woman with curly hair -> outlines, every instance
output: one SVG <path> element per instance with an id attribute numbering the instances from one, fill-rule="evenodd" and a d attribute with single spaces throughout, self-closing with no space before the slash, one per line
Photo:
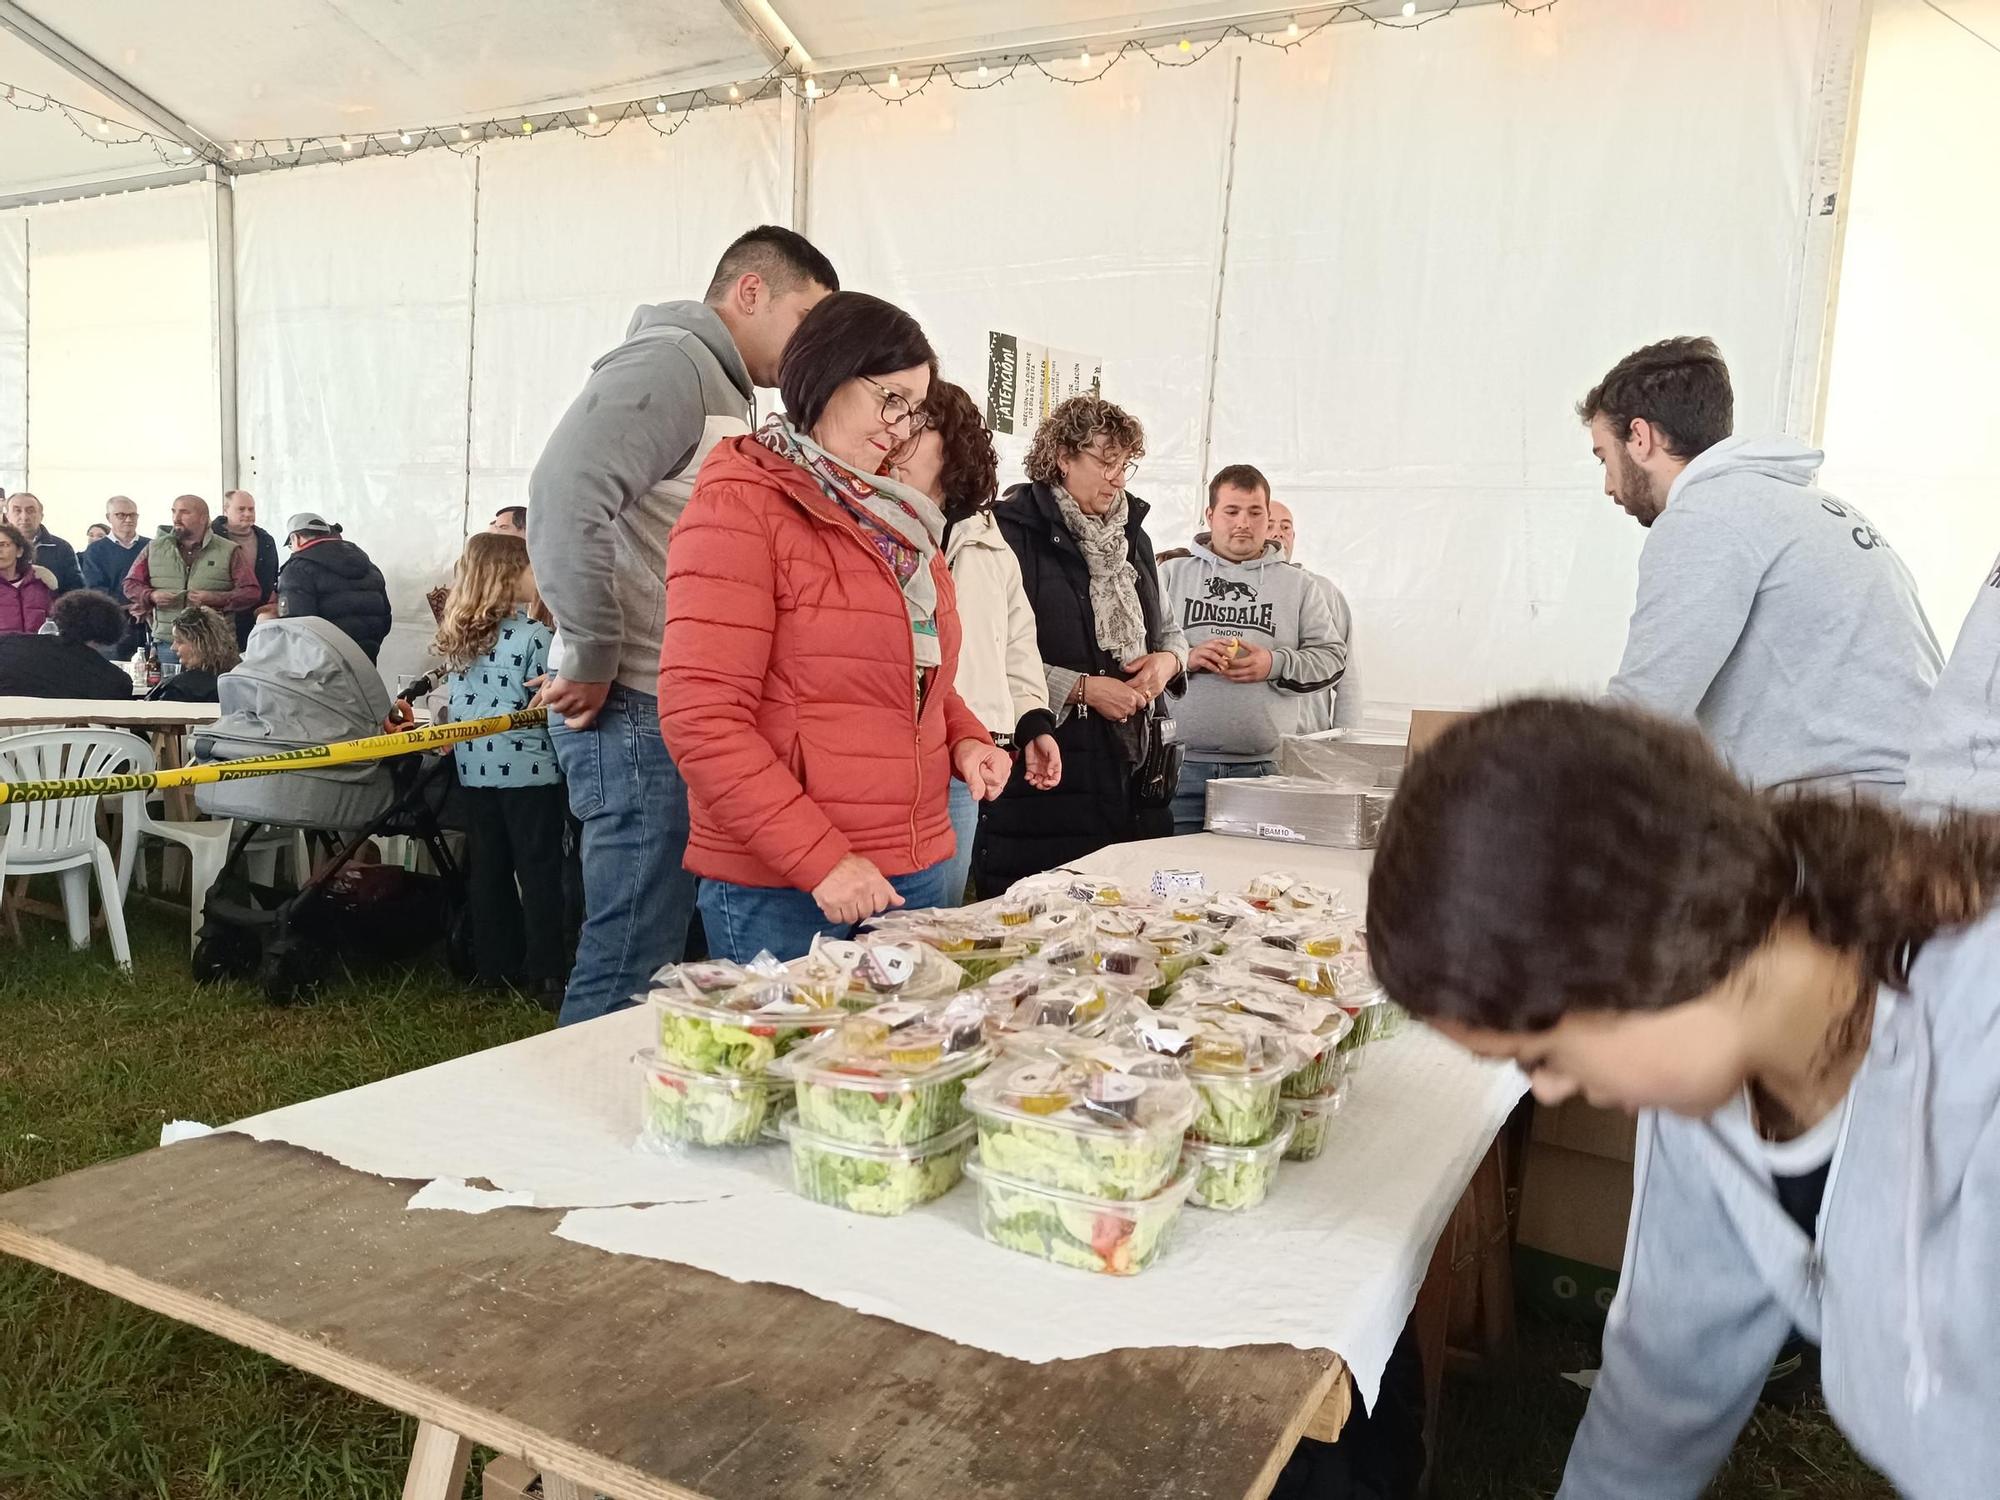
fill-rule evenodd
<path id="1" fill-rule="evenodd" d="M 1063 865 L 1109 844 L 1172 834 L 1171 811 L 1140 796 L 1135 775 L 1145 758 L 1155 702 L 1170 688 L 1183 691 L 1187 642 L 1164 605 L 1153 547 L 1142 526 L 1148 505 L 1125 488 L 1145 448 L 1142 425 L 1121 408 L 1096 396 L 1077 396 L 1053 407 L 1035 434 L 1026 462 L 1029 483 L 1011 487 L 993 515 L 1014 555 L 1036 620 L 1039 650 L 1062 759 L 1061 785 L 1039 786 L 1022 767 L 986 814 L 975 859 L 974 882 L 981 894 L 995 894 L 1023 876 Z"/>
<path id="2" fill-rule="evenodd" d="M 491 989 L 509 985 L 552 1010 L 559 1004 L 567 966 L 562 882 L 565 792 L 547 729 L 538 726 L 462 743 L 454 748 L 468 838 L 468 899 L 476 982 Z M 449 675 L 448 719 L 471 720 L 524 709 L 534 695 L 529 683 L 545 675 L 552 632 L 530 612 L 538 598 L 523 537 L 484 531 L 468 538 L 433 646 Z"/>
<path id="3" fill-rule="evenodd" d="M 1640 1113 L 1631 1232 L 1598 1380 L 1569 1459 L 1562 1500 L 1664 1500 L 1702 1493 L 1752 1411 L 1776 1353 L 1794 1327 L 1819 1344 L 1827 1408 L 1860 1452 L 1908 1496 L 1990 1495 L 2000 1464 L 2000 1296 L 2000 912 L 2000 823 L 1963 817 L 1926 827 L 1868 800 L 1751 792 L 1693 728 L 1599 703 L 1527 699 L 1458 724 L 1410 764 L 1391 809 L 1371 875 L 1367 918 L 1373 962 L 1390 995 L 1475 1052 L 1518 1062 L 1545 1104 L 1577 1096 Z"/>
<path id="4" fill-rule="evenodd" d="M 1039 650 L 1035 617 L 1023 588 L 1019 565 L 992 518 L 997 492 L 998 458 L 974 399 L 959 386 L 934 381 L 927 403 L 931 423 L 902 453 L 895 475 L 931 496 L 945 518 L 945 556 L 956 587 L 962 639 L 955 686 L 1000 747 L 1020 752 L 1028 784 L 1047 789 L 1061 781 L 1061 763 Z M 957 846 L 946 874 L 947 903 L 956 905 L 966 892 L 979 824 L 979 804 L 962 781 L 952 781 L 949 810 Z"/>
<path id="5" fill-rule="evenodd" d="M 193 604 L 175 619 L 170 637 L 179 669 L 164 679 L 146 695 L 151 700 L 212 703 L 218 700 L 217 677 L 234 669 L 241 660 L 233 621 L 214 609 Z"/>

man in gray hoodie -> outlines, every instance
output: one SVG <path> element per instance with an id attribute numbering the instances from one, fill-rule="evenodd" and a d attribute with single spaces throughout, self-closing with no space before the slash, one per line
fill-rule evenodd
<path id="1" fill-rule="evenodd" d="M 656 694 L 665 614 L 665 561 L 669 533 L 690 497 L 701 462 L 718 441 L 750 431 L 755 386 L 775 387 L 784 346 L 806 312 L 839 283 L 832 265 L 809 241 L 787 229 L 764 225 L 742 235 L 724 252 L 704 299 L 643 306 L 634 313 L 623 343 L 602 357 L 553 433 L 529 481 L 528 545 L 537 583 L 558 624 L 550 675 L 537 700 L 561 717 L 551 732 L 575 816 L 581 821 L 585 922 L 560 1017 L 566 1025 L 631 1005 L 658 966 L 681 959 L 694 909 L 694 880 L 682 868 L 688 829 L 686 788 L 661 740 Z"/>
<path id="2" fill-rule="evenodd" d="M 1902 789 L 1911 733 L 1936 681 L 1942 657 L 1906 567 L 1865 515 L 1814 485 L 1824 454 L 1786 437 L 1733 437 L 1733 396 L 1727 368 L 1711 339 L 1676 338 L 1642 348 L 1618 363 L 1577 407 L 1605 471 L 1605 493 L 1650 531 L 1640 558 L 1637 603 L 1610 696 L 1697 722 L 1739 775 L 1756 787 L 1859 788 L 1892 800 Z"/>
<path id="3" fill-rule="evenodd" d="M 1988 813 L 2000 811 L 2000 559 L 1987 572 L 1913 736 L 1905 795 L 1905 808 L 1920 816 L 1956 809 Z"/>
<path id="4" fill-rule="evenodd" d="M 1209 486 L 1208 530 L 1197 535 L 1192 552 L 1162 560 L 1162 588 L 1189 642 L 1189 687 L 1175 714 L 1186 757 L 1173 810 L 1176 833 L 1198 832 L 1204 825 L 1207 785 L 1211 779 L 1274 775 L 1280 738 L 1296 730 L 1303 700 L 1340 683 L 1346 657 L 1346 640 L 1336 629 L 1326 596 L 1303 570 L 1289 563 L 1273 534 L 1268 480 L 1254 467 L 1241 463 L 1220 469 Z"/>
<path id="5" fill-rule="evenodd" d="M 1351 608 L 1343 592 L 1327 577 L 1298 564 L 1327 600 L 1335 633 L 1347 643 L 1347 653 L 1338 686 L 1302 698 L 1298 733 L 1309 735 L 1337 729 L 1357 729 L 1361 726 L 1363 701 L 1360 676 L 1357 666 Z M 1273 520 L 1273 535 L 1283 549 L 1287 561 L 1295 561 L 1297 534 L 1293 512 L 1283 503 L 1273 498 L 1270 507 Z"/>

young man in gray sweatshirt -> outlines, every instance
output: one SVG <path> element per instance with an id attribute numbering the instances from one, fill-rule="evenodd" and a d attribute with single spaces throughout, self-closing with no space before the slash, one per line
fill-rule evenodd
<path id="1" fill-rule="evenodd" d="M 1339 684 L 1348 652 L 1345 638 L 1337 631 L 1326 597 L 1307 573 L 1286 561 L 1283 547 L 1273 538 L 1269 483 L 1255 467 L 1239 464 L 1221 469 L 1210 483 L 1206 531 L 1197 535 L 1192 552 L 1162 560 L 1162 588 L 1189 642 L 1189 687 L 1175 714 L 1186 758 L 1173 808 L 1176 833 L 1198 832 L 1204 825 L 1209 780 L 1274 775 L 1279 740 L 1297 729 L 1302 701 Z"/>
<path id="2" fill-rule="evenodd" d="M 686 789 L 661 739 L 656 692 L 665 615 L 665 560 L 670 530 L 687 504 L 702 460 L 720 440 L 750 431 L 755 386 L 775 387 L 784 347 L 803 316 L 839 282 L 827 257 L 791 230 L 765 225 L 743 234 L 724 252 L 704 299 L 642 306 L 633 315 L 624 342 L 601 358 L 553 433 L 529 481 L 528 545 L 537 583 L 558 624 L 550 675 L 537 700 L 553 711 L 552 736 L 574 814 L 581 821 L 585 921 L 560 1016 L 562 1025 L 588 1020 L 631 1004 L 659 966 L 681 959 L 694 910 L 695 880 L 682 869 L 688 830 Z"/>
<path id="3" fill-rule="evenodd" d="M 1824 454 L 1786 437 L 1733 437 L 1733 396 L 1727 368 L 1711 339 L 1676 338 L 1642 348 L 1620 362 L 1577 407 L 1605 471 L 1605 493 L 1650 531 L 1640 558 L 1637 603 L 1610 696 L 1697 722 L 1739 775 L 1756 787 L 1856 788 L 1889 800 L 1901 794 L 1912 731 L 1938 677 L 1941 656 L 1907 568 L 1866 516 L 1813 483 Z"/>

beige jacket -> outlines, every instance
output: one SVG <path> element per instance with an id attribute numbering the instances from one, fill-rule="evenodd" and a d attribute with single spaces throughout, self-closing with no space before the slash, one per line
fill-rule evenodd
<path id="1" fill-rule="evenodd" d="M 1048 707 L 1047 681 L 1040 654 L 1035 617 L 1024 590 L 1019 564 L 988 511 L 953 525 L 945 556 L 956 586 L 962 635 L 956 682 L 960 696 L 989 733 L 1012 735 L 1023 714 Z"/>

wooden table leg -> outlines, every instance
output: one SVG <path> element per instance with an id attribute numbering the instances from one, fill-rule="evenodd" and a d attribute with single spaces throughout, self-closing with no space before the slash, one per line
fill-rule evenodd
<path id="1" fill-rule="evenodd" d="M 574 1481 L 544 1471 L 541 1481 L 544 1500 L 590 1500 L 592 1493 Z"/>
<path id="2" fill-rule="evenodd" d="M 472 1449 L 471 1441 L 425 1420 L 419 1424 L 403 1491 L 403 1500 L 460 1500 Z"/>

